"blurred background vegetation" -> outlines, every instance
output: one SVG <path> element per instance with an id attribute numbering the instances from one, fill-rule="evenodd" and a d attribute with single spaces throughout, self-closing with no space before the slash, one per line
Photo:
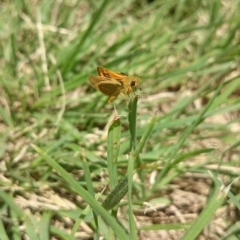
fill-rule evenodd
<path id="1" fill-rule="evenodd" d="M 240 2 L 236 0 L 225 1 L 189 0 L 174 1 L 152 0 L 92 1 L 62 0 L 48 1 L 20 0 L 6 1 L 0 3 L 0 159 L 0 204 L 1 208 L 0 229 L 0 239 L 99 239 L 115 239 L 115 234 L 120 239 L 179 239 L 184 236 L 189 239 L 235 239 L 240 238 L 239 219 L 239 186 L 240 163 L 239 159 L 240 127 L 239 120 L 240 96 Z M 141 139 L 152 117 L 157 113 L 153 129 L 144 142 L 144 147 L 139 156 L 141 162 L 133 181 L 132 204 L 125 197 L 113 212 L 105 212 L 74 186 L 74 179 L 93 195 L 98 194 L 96 202 L 102 202 L 110 192 L 107 161 L 109 151 L 108 128 L 112 120 L 113 104 L 107 104 L 107 97 L 94 89 L 88 82 L 88 76 L 97 75 L 96 66 L 100 66 L 141 78 L 137 115 L 137 143 Z M 118 159 L 118 180 L 126 176 L 130 149 L 130 139 L 127 104 L 123 97 L 113 101 L 121 120 Z M 219 205 L 214 194 L 222 184 L 226 186 L 232 183 L 230 190 Z M 129 203 L 133 208 L 135 227 L 129 227 L 133 222 L 128 214 Z M 202 215 L 204 209 L 211 208 L 213 199 L 217 208 Z M 202 226 L 190 225 L 202 217 Z M 69 174 L 67 178 L 59 165 Z M 95 210 L 93 214 L 88 204 Z M 88 190 L 91 184 L 92 192 Z M 110 220 L 117 219 L 116 223 Z"/>

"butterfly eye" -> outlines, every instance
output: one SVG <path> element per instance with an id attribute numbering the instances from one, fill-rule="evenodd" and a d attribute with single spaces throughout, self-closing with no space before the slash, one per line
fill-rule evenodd
<path id="1" fill-rule="evenodd" d="M 133 86 L 131 87 L 135 86 L 135 81 L 131 81 L 130 84 L 130 86 Z"/>

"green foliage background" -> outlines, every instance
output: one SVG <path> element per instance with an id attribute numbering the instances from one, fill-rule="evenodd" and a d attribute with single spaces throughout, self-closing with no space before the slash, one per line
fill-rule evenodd
<path id="1" fill-rule="evenodd" d="M 219 188 L 222 184 L 229 185 L 239 174 L 239 115 L 240 101 L 239 97 L 240 5 L 238 0 L 222 1 L 218 0 L 208 1 L 201 0 L 163 1 L 123 0 L 119 2 L 107 0 L 99 1 L 49 1 L 18 0 L 14 1 L 1 1 L 0 6 L 0 149 L 1 178 L 0 203 L 1 208 L 0 229 L 0 239 L 53 239 L 84 239 L 83 230 L 79 227 L 84 221 L 92 232 L 87 236 L 96 239 L 102 236 L 106 239 L 138 239 L 142 232 L 151 230 L 156 233 L 163 231 L 182 229 L 181 236 L 186 239 L 195 239 L 208 224 L 221 205 L 232 206 L 239 212 L 239 180 L 233 183 L 229 192 L 223 191 L 219 199 Z M 196 218 L 196 222 L 140 225 L 133 219 L 135 209 L 144 209 L 144 202 L 154 202 L 153 208 L 160 204 L 171 204 L 171 197 L 163 193 L 171 188 L 171 183 L 188 175 L 211 180 L 205 210 Z M 119 97 L 114 103 L 121 120 L 115 116 L 113 106 L 107 103 L 107 98 L 90 86 L 87 79 L 88 75 L 97 75 L 96 66 L 102 66 L 118 72 L 141 76 L 141 92 L 137 90 L 140 97 L 135 106 L 128 106 L 123 98 Z M 117 207 L 107 212 L 100 204 L 123 177 L 128 177 L 128 195 L 120 204 L 121 216 L 117 215 Z M 223 235 L 210 230 L 213 236 L 238 239 L 238 219 L 225 216 L 226 226 Z M 116 160 L 111 167 L 111 155 Z M 212 171 L 213 176 L 209 175 L 208 170 Z M 136 145 L 134 149 L 133 138 Z"/>

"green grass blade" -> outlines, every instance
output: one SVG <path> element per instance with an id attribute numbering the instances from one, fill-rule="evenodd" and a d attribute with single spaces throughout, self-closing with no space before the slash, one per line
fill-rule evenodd
<path id="1" fill-rule="evenodd" d="M 119 116 L 116 116 L 116 114 L 111 124 L 110 125 L 108 132 L 107 145 L 107 152 L 108 172 L 110 181 L 110 185 L 113 190 L 115 186 L 116 186 L 118 182 L 118 178 L 117 165 L 119 149 L 120 145 L 121 131 L 121 122 Z"/>
<path id="2" fill-rule="evenodd" d="M 213 217 L 214 214 L 217 210 L 223 203 L 226 198 L 229 188 L 224 188 L 226 189 L 220 190 L 217 186 L 214 193 L 214 194 L 210 200 L 208 202 L 198 218 L 197 219 L 190 227 L 187 232 L 186 232 L 182 238 L 182 240 L 195 239 L 196 239 L 205 226 L 207 226 Z"/>
<path id="3" fill-rule="evenodd" d="M 106 198 L 102 204 L 102 205 L 106 210 L 110 210 L 116 206 L 121 200 L 124 197 L 128 190 L 128 180 L 127 176 L 123 178 L 118 184 L 111 192 Z"/>
<path id="4" fill-rule="evenodd" d="M 91 194 L 87 191 L 76 181 L 54 160 L 37 146 L 32 145 L 32 146 L 37 153 L 40 154 L 43 159 L 58 172 L 65 181 L 69 183 L 69 184 L 84 200 L 85 201 L 104 219 L 115 232 L 119 239 L 127 239 L 127 236 L 125 232 L 111 215 L 95 200 Z"/>
<path id="5" fill-rule="evenodd" d="M 136 146 L 136 125 L 137 107 L 138 98 L 136 95 L 134 98 L 129 101 L 128 108 L 129 113 L 128 114 L 129 128 L 131 139 L 131 144 L 130 148 L 131 150 L 135 150 Z"/>

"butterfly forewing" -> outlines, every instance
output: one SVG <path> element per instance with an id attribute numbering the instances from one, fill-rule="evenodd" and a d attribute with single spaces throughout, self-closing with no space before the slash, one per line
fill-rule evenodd
<path id="1" fill-rule="evenodd" d="M 103 76 L 109 78 L 111 78 L 116 80 L 120 80 L 126 77 L 127 76 L 121 73 L 116 73 L 112 71 L 105 68 L 99 67 L 97 69 L 99 76 Z"/>
<path id="2" fill-rule="evenodd" d="M 98 89 L 98 85 L 102 82 L 107 81 L 111 81 L 111 79 L 109 78 L 98 76 L 89 76 L 88 79 L 89 81 L 92 85 L 94 87 L 97 89 Z"/>

